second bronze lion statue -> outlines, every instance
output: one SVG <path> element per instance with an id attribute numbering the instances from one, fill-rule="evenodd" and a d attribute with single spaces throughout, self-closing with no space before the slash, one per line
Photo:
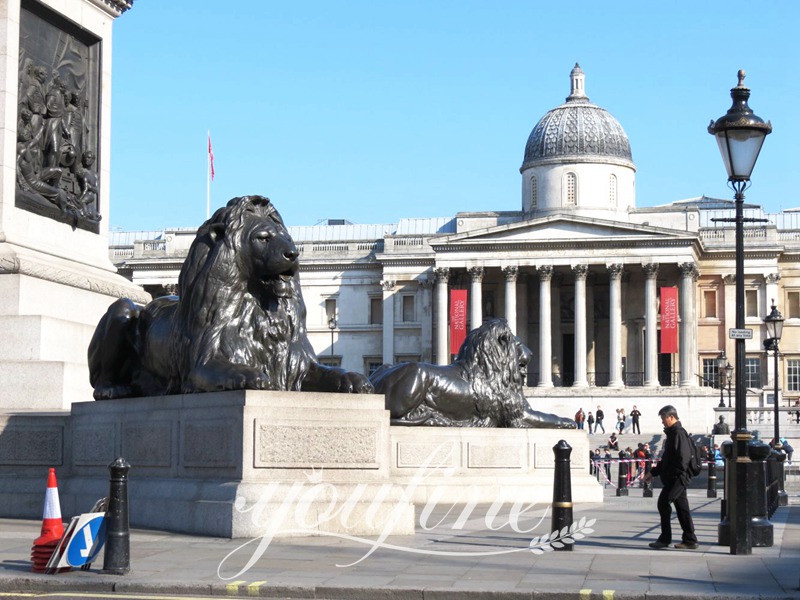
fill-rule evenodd
<path id="1" fill-rule="evenodd" d="M 461 347 L 456 359 L 451 365 L 443 366 L 417 362 L 413 362 L 381 367 L 370 378 L 376 392 L 385 395 L 386 407 L 390 412 L 391 424 L 482 427 L 541 428 L 576 428 L 575 420 L 532 410 L 524 397 L 523 384 L 529 352 L 518 340 L 504 319 L 492 319 L 470 332 Z"/>
<path id="2" fill-rule="evenodd" d="M 233 199 L 200 227 L 179 275 L 180 298 L 173 296 L 159 298 L 142 307 L 125 298 L 114 302 L 99 323 L 89 346 L 90 379 L 96 400 L 117 398 L 242 389 L 371 393 L 373 389 L 367 378 L 360 374 L 320 364 L 306 335 L 306 310 L 298 281 L 299 253 L 280 216 L 267 197 L 247 196 Z"/>

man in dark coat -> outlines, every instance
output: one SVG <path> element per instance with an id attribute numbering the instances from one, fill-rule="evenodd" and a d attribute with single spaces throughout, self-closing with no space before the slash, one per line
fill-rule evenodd
<path id="1" fill-rule="evenodd" d="M 682 529 L 682 541 L 674 546 L 680 549 L 696 549 L 698 545 L 687 497 L 687 488 L 691 479 L 689 468 L 692 451 L 686 430 L 681 426 L 675 406 L 666 405 L 659 412 L 666 436 L 663 453 L 658 463 L 652 467 L 650 474 L 646 476 L 648 481 L 654 476 L 659 476 L 663 486 L 657 502 L 661 524 L 661 533 L 657 541 L 649 543 L 650 547 L 656 549 L 667 548 L 672 541 L 671 519 L 672 511 L 671 504 L 674 504 L 678 519 Z"/>

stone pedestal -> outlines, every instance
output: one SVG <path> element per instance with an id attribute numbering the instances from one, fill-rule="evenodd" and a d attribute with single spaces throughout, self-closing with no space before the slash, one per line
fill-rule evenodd
<path id="1" fill-rule="evenodd" d="M 129 1 L 99 2 L 91 0 L 10 0 L 0 3 L 0 37 L 3 41 L 0 57 L 0 188 L 0 326 L 4 334 L 0 340 L 0 410 L 65 410 L 71 403 L 91 398 L 85 349 L 99 319 L 114 299 L 125 296 L 141 302 L 150 297 L 118 275 L 108 258 L 111 32 L 113 19 L 131 5 Z M 70 124 L 71 145 L 97 157 L 92 169 L 97 181 L 96 208 L 102 219 L 91 222 L 76 212 L 61 211 L 56 203 L 36 194 L 35 189 L 69 189 L 79 194 L 77 166 L 68 166 L 47 155 L 53 151 L 46 132 L 59 130 L 59 123 Z M 82 110 L 68 111 L 73 92 L 81 95 Z M 57 72 L 67 92 L 54 95 Z M 33 120 L 26 125 L 22 112 L 33 113 Z M 34 69 L 41 69 L 42 81 L 36 81 Z M 49 97 L 47 110 L 36 108 Z M 35 123 L 44 122 L 39 134 Z M 81 114 L 67 119 L 67 112 Z"/>
<path id="2" fill-rule="evenodd" d="M 0 433 L 0 448 L 11 442 L 20 449 L 16 464 L 0 464 L 0 494 L 0 509 L 7 516 L 40 518 L 44 479 L 31 473 L 58 465 L 62 511 L 65 516 L 87 511 L 98 498 L 108 495 L 108 464 L 121 455 L 132 465 L 129 474 L 130 521 L 132 526 L 225 537 L 290 536 L 334 532 L 356 535 L 411 534 L 414 530 L 414 506 L 401 488 L 390 483 L 389 415 L 382 396 L 284 392 L 239 391 L 73 404 L 70 417 L 9 417 Z M 33 448 L 46 439 L 48 450 L 40 449 L 33 462 L 24 458 L 24 448 Z"/>

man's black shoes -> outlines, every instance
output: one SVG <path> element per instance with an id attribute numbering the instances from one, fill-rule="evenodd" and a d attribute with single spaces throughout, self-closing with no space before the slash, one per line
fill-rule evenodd
<path id="1" fill-rule="evenodd" d="M 693 550 L 698 548 L 698 544 L 694 542 L 682 542 L 674 545 L 675 548 L 680 549 L 686 549 Z"/>
<path id="2" fill-rule="evenodd" d="M 649 542 L 649 547 L 655 549 L 663 549 L 669 547 L 669 543 L 665 543 L 660 541 L 655 541 L 650 543 Z"/>

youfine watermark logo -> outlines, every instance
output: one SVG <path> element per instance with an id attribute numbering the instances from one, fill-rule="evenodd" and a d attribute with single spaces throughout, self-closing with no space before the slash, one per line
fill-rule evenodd
<path id="1" fill-rule="evenodd" d="M 595 519 L 582 518 L 570 526 L 531 538 L 527 546 L 501 547 L 485 550 L 441 550 L 387 542 L 407 517 L 416 490 L 423 485 L 427 486 L 427 501 L 420 511 L 417 525 L 422 531 L 445 530 L 456 532 L 479 523 L 491 532 L 509 528 L 520 535 L 530 535 L 541 526 L 550 511 L 550 505 L 537 510 L 536 504 L 498 500 L 487 506 L 474 501 L 451 506 L 446 510 L 439 508 L 447 485 L 425 483 L 432 478 L 452 478 L 455 473 L 448 454 L 457 450 L 452 443 L 444 443 L 435 449 L 416 470 L 406 485 L 384 483 L 367 495 L 368 485 L 363 483 L 347 486 L 348 493 L 344 496 L 339 486 L 323 480 L 323 471 L 314 469 L 306 475 L 306 480 L 288 483 L 272 482 L 266 485 L 255 502 L 238 496 L 234 505 L 241 517 L 249 518 L 253 526 L 264 533 L 243 543 L 227 554 L 218 565 L 217 574 L 221 580 L 230 580 L 240 577 L 256 564 L 277 537 L 317 536 L 336 538 L 365 546 L 365 552 L 359 559 L 336 567 L 351 567 L 365 560 L 379 549 L 415 554 L 445 557 L 477 557 L 494 556 L 528 551 L 538 555 L 572 544 L 592 533 Z M 376 532 L 371 535 L 349 533 L 364 531 Z M 240 568 L 243 556 L 248 558 Z M 503 509 L 509 503 L 507 514 Z"/>

